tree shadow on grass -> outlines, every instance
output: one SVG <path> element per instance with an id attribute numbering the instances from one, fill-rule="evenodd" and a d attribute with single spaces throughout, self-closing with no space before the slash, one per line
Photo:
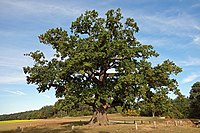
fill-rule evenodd
<path id="1" fill-rule="evenodd" d="M 21 131 L 14 130 L 8 131 L 4 131 L 0 132 L 1 133 L 87 133 L 87 132 L 84 128 L 84 131 L 79 129 L 73 129 L 75 130 L 69 129 L 64 129 L 66 128 L 58 129 L 45 128 L 41 128 L 33 127 L 32 128 L 28 128 L 23 130 L 23 132 Z"/>
<path id="2" fill-rule="evenodd" d="M 89 124 L 89 122 L 87 121 L 76 121 L 72 122 L 66 122 L 60 123 L 60 125 L 64 125 L 73 126 L 80 126 Z"/>
<path id="3" fill-rule="evenodd" d="M 44 128 L 39 128 L 35 127 L 37 128 L 32 128 L 27 131 L 23 132 L 26 133 L 85 133 L 87 132 L 79 129 L 73 129 L 73 130 L 70 128 L 71 129 L 64 127 L 58 129 Z"/>
<path id="4" fill-rule="evenodd" d="M 87 133 L 87 129 L 80 129 L 76 128 L 76 126 L 80 126 L 88 124 L 88 122 L 82 121 L 75 121 L 73 122 L 65 122 L 58 124 L 53 124 L 55 125 L 50 124 L 44 125 L 46 124 L 42 125 L 39 125 L 35 127 L 28 127 L 21 129 L 17 129 L 8 131 L 4 131 L 0 132 L 1 133 L 22 133 L 20 132 L 27 133 L 64 133 L 62 132 L 67 133 Z"/>

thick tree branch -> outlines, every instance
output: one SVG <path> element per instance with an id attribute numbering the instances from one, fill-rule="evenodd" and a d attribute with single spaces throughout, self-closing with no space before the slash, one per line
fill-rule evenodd
<path id="1" fill-rule="evenodd" d="M 91 71 L 87 70 L 88 71 L 84 71 L 89 75 L 88 78 L 93 80 L 95 83 L 99 85 L 100 83 L 100 81 L 94 76 L 97 76 L 96 73 L 92 73 Z"/>

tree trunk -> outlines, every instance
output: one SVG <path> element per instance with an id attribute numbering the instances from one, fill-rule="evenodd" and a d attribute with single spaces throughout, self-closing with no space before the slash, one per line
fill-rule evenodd
<path id="1" fill-rule="evenodd" d="M 109 125 L 109 121 L 107 116 L 107 112 L 106 111 L 109 106 L 107 105 L 103 105 L 105 106 L 101 106 L 98 108 L 96 108 L 92 117 L 89 122 L 90 125 L 95 125 L 93 124 L 98 125 Z"/>
<path id="2" fill-rule="evenodd" d="M 152 117 L 155 117 L 155 113 L 156 112 L 152 111 Z"/>

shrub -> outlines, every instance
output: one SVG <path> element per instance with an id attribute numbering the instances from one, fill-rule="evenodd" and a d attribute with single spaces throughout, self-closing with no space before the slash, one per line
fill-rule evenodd
<path id="1" fill-rule="evenodd" d="M 121 114 L 124 116 L 138 116 L 139 114 L 137 111 L 132 109 L 130 109 L 123 111 Z"/>

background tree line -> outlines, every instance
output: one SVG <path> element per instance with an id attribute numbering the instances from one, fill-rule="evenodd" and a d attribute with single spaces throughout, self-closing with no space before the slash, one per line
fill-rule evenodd
<path id="1" fill-rule="evenodd" d="M 53 106 L 46 106 L 42 107 L 42 108 L 38 110 L 34 110 L 30 111 L 22 112 L 12 114 L 4 115 L 0 115 L 0 120 L 15 120 L 30 119 L 43 119 L 52 117 L 55 113 L 55 110 Z"/>
<path id="2" fill-rule="evenodd" d="M 150 116 L 154 113 L 155 116 L 163 116 L 171 118 L 196 118 L 200 119 L 200 82 L 195 82 L 197 83 L 194 83 L 190 91 L 190 96 L 186 97 L 182 95 L 179 96 L 174 99 L 172 99 L 168 97 L 164 98 L 159 96 L 158 94 L 150 99 L 149 98 L 149 102 L 139 102 L 140 108 L 138 109 L 133 110 L 131 109 L 123 110 L 122 107 L 118 106 L 117 107 L 108 109 L 107 113 L 120 113 L 125 116 L 129 115 L 132 116 Z M 85 104 L 74 105 L 66 99 L 60 99 L 52 106 L 45 106 L 38 110 L 29 111 L 17 113 L 6 115 L 0 115 L 0 120 L 11 120 L 32 119 L 43 119 L 56 117 L 73 116 L 80 116 L 91 115 L 93 114 L 92 107 L 89 106 Z"/>

